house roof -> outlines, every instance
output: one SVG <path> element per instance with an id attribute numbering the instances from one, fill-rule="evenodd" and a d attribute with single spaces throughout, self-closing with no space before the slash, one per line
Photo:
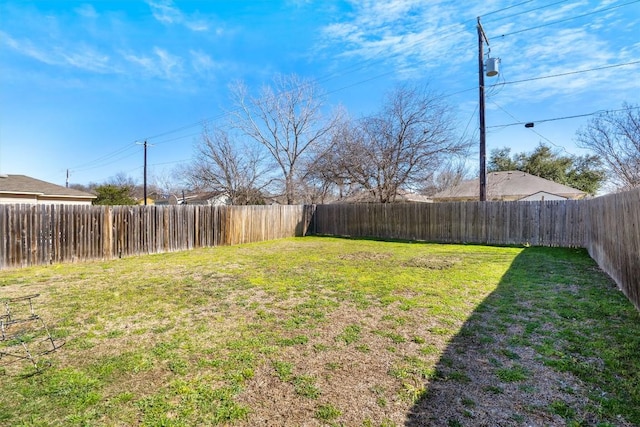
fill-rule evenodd
<path id="1" fill-rule="evenodd" d="M 27 175 L 0 175 L 0 194 L 34 195 L 50 197 L 82 199 L 93 199 L 97 197 L 93 194 L 74 189 L 61 186 L 51 183 L 26 176 Z"/>
<path id="2" fill-rule="evenodd" d="M 487 172 L 487 200 L 500 200 L 505 199 L 516 200 L 541 192 L 549 193 L 572 199 L 576 199 L 585 197 L 586 193 L 580 190 L 520 171 Z M 433 196 L 434 200 L 467 200 L 479 198 L 479 179 L 473 179 L 471 180 L 464 180 L 457 185 L 444 190 Z"/>
<path id="3" fill-rule="evenodd" d="M 193 193 L 187 194 L 182 197 L 177 197 L 178 205 L 183 203 L 188 204 L 208 204 L 212 201 L 222 198 L 227 198 L 228 196 L 226 192 L 222 191 L 210 191 L 208 192 L 203 192 Z"/>

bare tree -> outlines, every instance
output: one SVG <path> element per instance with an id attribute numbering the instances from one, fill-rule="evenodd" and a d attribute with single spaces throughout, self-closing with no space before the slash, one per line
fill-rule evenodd
<path id="1" fill-rule="evenodd" d="M 466 179 L 469 175 L 468 167 L 462 158 L 453 158 L 439 167 L 438 171 L 426 180 L 421 189 L 422 193 L 428 196 L 432 196 L 437 193 L 444 190 L 458 185 L 462 180 Z"/>
<path id="2" fill-rule="evenodd" d="M 609 179 L 618 189 L 623 190 L 640 187 L 640 106 L 635 106 L 624 104 L 624 110 L 615 112 L 606 112 L 593 118 L 586 126 L 578 131 L 576 135 L 579 146 L 594 151 L 600 158 L 608 170 Z"/>
<path id="3" fill-rule="evenodd" d="M 181 165 L 170 170 L 165 169 L 161 170 L 156 170 L 151 176 L 151 183 L 148 192 L 153 197 L 167 199 L 171 204 L 176 203 L 180 198 L 181 194 L 185 187 L 183 182 L 185 168 Z"/>
<path id="4" fill-rule="evenodd" d="M 394 202 L 399 189 L 420 188 L 437 172 L 441 165 L 447 163 L 450 157 L 465 153 L 469 143 L 455 137 L 453 133 L 454 123 L 452 114 L 449 108 L 443 101 L 424 89 L 405 85 L 398 87 L 387 95 L 384 105 L 379 113 L 361 120 L 333 135 L 339 139 L 335 144 L 335 151 L 328 160 L 335 168 L 334 178 L 349 186 L 356 185 L 369 192 L 380 202 Z"/>
<path id="5" fill-rule="evenodd" d="M 264 167 L 263 157 L 254 149 L 245 145 L 237 146 L 232 143 L 228 133 L 220 129 L 216 129 L 212 131 L 205 127 L 203 131 L 202 138 L 196 149 L 196 159 L 184 172 L 185 178 L 193 188 L 205 189 L 225 193 L 230 199 L 232 204 L 254 204 L 262 202 L 261 192 L 268 183 L 267 177 Z"/>
<path id="6" fill-rule="evenodd" d="M 347 171 L 350 164 L 357 164 L 358 160 L 354 157 L 355 145 L 351 142 L 357 140 L 354 134 L 358 129 L 345 113 L 339 115 L 331 130 L 331 136 L 318 147 L 314 151 L 313 157 L 307 162 L 305 171 L 307 180 L 313 182 L 317 188 L 322 189 L 323 199 L 329 198 L 342 199 L 349 195 L 354 186 Z M 358 190 L 361 188 L 356 185 Z"/>
<path id="7" fill-rule="evenodd" d="M 103 185 L 112 186 L 117 187 L 123 189 L 123 192 L 133 199 L 143 200 L 144 195 L 144 191 L 143 186 L 137 183 L 134 179 L 124 172 L 118 172 L 117 174 L 108 178 Z"/>
<path id="8" fill-rule="evenodd" d="M 334 123 L 333 119 L 324 120 L 321 110 L 322 106 L 316 85 L 295 75 L 276 77 L 274 87 L 265 86 L 257 97 L 251 97 L 246 86 L 241 81 L 231 87 L 232 97 L 237 107 L 233 112 L 233 126 L 244 134 L 266 147 L 280 169 L 284 183 L 284 194 L 287 204 L 296 203 L 296 183 L 303 159 L 310 154 L 312 148 L 327 138 Z"/>

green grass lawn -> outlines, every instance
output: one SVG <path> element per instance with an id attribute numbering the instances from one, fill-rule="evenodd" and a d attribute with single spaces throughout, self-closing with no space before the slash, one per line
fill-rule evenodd
<path id="1" fill-rule="evenodd" d="M 31 364 L 5 357 L 0 360 L 0 425 L 23 426 L 76 425 L 80 426 L 315 425 L 379 426 L 424 425 L 477 425 L 483 423 L 507 425 L 574 425 L 627 426 L 640 425 L 640 316 L 582 249 L 490 247 L 308 237 L 73 265 L 58 265 L 1 272 L 0 299 L 38 293 L 35 310 L 49 325 L 54 338 L 67 342 L 62 348 L 39 359 L 43 371 L 35 373 Z"/>

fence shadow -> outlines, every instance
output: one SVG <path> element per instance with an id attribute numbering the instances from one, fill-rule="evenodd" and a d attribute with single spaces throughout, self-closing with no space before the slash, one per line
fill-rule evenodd
<path id="1" fill-rule="evenodd" d="M 479 305 L 447 347 L 437 363 L 435 375 L 426 385 L 426 391 L 410 410 L 405 421 L 405 427 L 432 426 L 483 426 L 566 425 L 573 420 L 583 425 L 600 425 L 600 415 L 589 412 L 586 385 L 571 373 L 571 367 L 564 364 L 584 364 L 585 375 L 602 373 L 596 365 L 603 362 L 580 354 L 580 341 L 593 338 L 580 335 L 590 333 L 585 325 L 592 322 L 598 325 L 608 321 L 609 316 L 621 321 L 610 329 L 608 325 L 597 339 L 609 340 L 606 344 L 621 352 L 615 363 L 623 363 L 626 356 L 632 358 L 639 342 L 627 342 L 630 330 L 640 317 L 616 288 L 614 283 L 604 274 L 583 249 L 535 248 L 531 247 L 518 255 L 494 292 Z M 628 355 L 620 350 L 626 346 L 631 348 Z M 603 393 L 616 394 L 605 387 Z M 623 421 L 614 425 L 634 425 Z"/>

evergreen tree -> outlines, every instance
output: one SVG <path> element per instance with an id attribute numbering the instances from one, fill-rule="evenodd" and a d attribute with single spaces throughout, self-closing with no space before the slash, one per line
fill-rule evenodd
<path id="1" fill-rule="evenodd" d="M 106 184 L 95 187 L 94 191 L 97 196 L 93 203 L 95 205 L 133 205 L 137 204 L 137 200 L 131 196 L 132 188 L 128 186 L 119 186 L 111 184 Z"/>

